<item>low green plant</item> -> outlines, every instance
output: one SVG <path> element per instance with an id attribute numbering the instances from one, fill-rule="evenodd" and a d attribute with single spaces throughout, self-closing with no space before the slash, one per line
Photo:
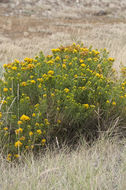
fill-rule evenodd
<path id="1" fill-rule="evenodd" d="M 118 79 L 112 66 L 113 66 L 114 59 L 109 56 L 107 50 L 103 49 L 99 51 L 91 48 L 84 47 L 83 44 L 79 45 L 74 44 L 66 47 L 62 46 L 56 49 L 52 49 L 52 55 L 45 56 L 42 52 L 34 59 L 26 58 L 20 62 L 16 60 L 12 63 L 4 65 L 4 77 L 0 82 L 1 111 L 0 116 L 0 143 L 4 152 L 8 154 L 7 159 L 10 160 L 14 157 L 19 157 L 22 152 L 26 152 L 29 150 L 38 150 L 45 146 L 45 144 L 53 141 L 57 137 L 59 141 L 70 140 L 74 138 L 77 133 L 83 133 L 87 136 L 97 135 L 99 121 L 101 117 L 106 120 L 113 115 L 125 115 L 126 100 L 125 89 L 126 85 L 122 85 Z"/>

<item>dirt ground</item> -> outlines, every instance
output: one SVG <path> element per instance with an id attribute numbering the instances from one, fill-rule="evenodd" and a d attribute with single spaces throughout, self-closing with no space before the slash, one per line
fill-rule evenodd
<path id="1" fill-rule="evenodd" d="M 18 59 L 22 59 L 27 56 L 32 57 L 39 53 L 40 50 L 44 51 L 45 54 L 50 53 L 50 50 L 62 44 L 65 45 L 75 42 L 78 43 L 83 42 L 87 46 L 93 45 L 93 48 L 98 48 L 98 49 L 106 47 L 110 51 L 110 55 L 116 58 L 115 65 L 118 69 L 121 62 L 125 65 L 126 55 L 126 14 L 126 1 L 124 0 L 63 0 L 0 0 L 0 64 L 11 62 L 16 58 Z"/>

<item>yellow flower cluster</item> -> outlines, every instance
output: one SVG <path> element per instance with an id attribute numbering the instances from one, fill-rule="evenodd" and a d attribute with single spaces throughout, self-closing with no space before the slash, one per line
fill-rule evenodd
<path id="1" fill-rule="evenodd" d="M 3 91 L 4 92 L 8 92 L 8 88 L 4 88 Z"/>
<path id="2" fill-rule="evenodd" d="M 64 90 L 65 93 L 68 93 L 69 91 L 68 87 L 67 89 L 66 87 Z"/>
<path id="3" fill-rule="evenodd" d="M 22 86 L 27 86 L 27 83 L 26 82 L 22 82 L 21 85 Z"/>
<path id="4" fill-rule="evenodd" d="M 16 135 L 18 135 L 18 134 L 23 132 L 23 129 L 21 128 L 15 130 Z"/>
<path id="5" fill-rule="evenodd" d="M 48 119 L 44 119 L 46 125 L 50 125 L 50 121 L 49 123 Z"/>
<path id="6" fill-rule="evenodd" d="M 89 105 L 87 104 L 83 104 L 83 105 L 87 110 L 89 107 Z"/>
<path id="7" fill-rule="evenodd" d="M 30 117 L 25 115 L 24 113 L 20 118 L 21 121 L 29 121 L 30 119 Z"/>
<path id="8" fill-rule="evenodd" d="M 19 152 L 24 151 L 28 151 L 36 148 L 36 146 L 44 146 L 50 134 L 53 134 L 51 138 L 54 138 L 53 130 L 56 130 L 62 133 L 66 130 L 69 134 L 69 128 L 74 131 L 76 128 L 76 123 L 81 127 L 84 121 L 94 117 L 95 113 L 99 107 L 105 118 L 108 110 L 112 109 L 113 114 L 116 111 L 119 105 L 124 107 L 126 99 L 126 80 L 121 80 L 123 81 L 119 87 L 114 89 L 115 85 L 114 79 L 117 79 L 112 69 L 112 62 L 115 60 L 111 57 L 107 58 L 107 51 L 104 49 L 100 51 L 85 47 L 83 44 L 74 44 L 65 47 L 63 46 L 56 49 L 52 49 L 52 55 L 45 56 L 42 52 L 34 59 L 26 57 L 23 61 L 16 60 L 12 63 L 4 64 L 4 68 L 5 74 L 4 81 L 1 82 L 1 88 L 0 92 L 1 98 L 0 126 L 2 129 L 2 134 L 6 135 L 5 137 L 9 139 L 8 137 L 11 131 L 12 125 L 15 130 L 7 146 L 9 150 L 8 151 L 11 155 L 7 156 L 7 160 L 12 160 L 12 156 L 16 158 L 20 157 Z M 124 66 L 122 72 L 126 74 L 126 70 Z M 6 116 L 9 107 L 9 114 Z M 109 110 L 108 115 L 112 113 Z M 5 121 L 7 117 L 9 121 Z M 15 152 L 13 154 L 13 148 Z M 114 78 L 112 82 L 112 77 Z M 7 128 L 6 123 L 8 123 Z M 89 132 L 91 132 L 89 128 Z"/>
<path id="9" fill-rule="evenodd" d="M 40 136 L 42 133 L 43 132 L 39 129 L 38 128 L 37 132 Z"/>
<path id="10" fill-rule="evenodd" d="M 2 117 L 2 113 L 0 111 L 0 120 Z"/>
<path id="11" fill-rule="evenodd" d="M 54 71 L 50 70 L 48 71 L 48 75 L 52 76 L 54 73 Z"/>
<path id="12" fill-rule="evenodd" d="M 17 148 L 22 146 L 22 143 L 18 140 L 19 141 L 15 142 L 15 147 Z"/>
<path id="13" fill-rule="evenodd" d="M 32 136 L 33 134 L 33 132 L 31 130 L 29 133 L 29 136 Z"/>

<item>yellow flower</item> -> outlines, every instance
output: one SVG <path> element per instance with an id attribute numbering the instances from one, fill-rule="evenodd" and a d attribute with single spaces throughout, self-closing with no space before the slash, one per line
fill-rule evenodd
<path id="1" fill-rule="evenodd" d="M 47 78 L 47 74 L 43 74 L 42 76 L 43 78 Z"/>
<path id="2" fill-rule="evenodd" d="M 89 107 L 89 105 L 87 104 L 83 104 L 83 105 L 87 110 Z"/>
<path id="3" fill-rule="evenodd" d="M 98 58 L 96 57 L 94 57 L 94 61 L 97 62 L 98 60 Z M 100 63 L 99 65 L 101 66 Z M 99 67 L 98 64 L 97 66 Z"/>
<path id="4" fill-rule="evenodd" d="M 77 50 L 75 49 L 74 48 L 73 53 L 77 53 Z"/>
<path id="5" fill-rule="evenodd" d="M 43 86 L 40 84 L 39 83 L 38 88 L 41 88 Z"/>
<path id="6" fill-rule="evenodd" d="M 46 96 L 47 98 L 47 94 L 43 94 L 44 99 Z"/>
<path id="7" fill-rule="evenodd" d="M 96 76 L 100 78 L 100 74 L 98 73 L 96 73 Z"/>
<path id="8" fill-rule="evenodd" d="M 28 147 L 30 146 L 25 146 L 26 149 L 30 148 Z"/>
<path id="9" fill-rule="evenodd" d="M 54 61 L 53 60 L 49 60 L 47 63 L 47 64 L 52 65 L 54 64 Z"/>
<path id="10" fill-rule="evenodd" d="M 0 120 L 2 117 L 2 113 L 0 111 Z"/>
<path id="11" fill-rule="evenodd" d="M 31 130 L 29 133 L 29 136 L 32 136 L 33 134 L 33 132 Z"/>
<path id="12" fill-rule="evenodd" d="M 29 95 L 28 97 L 27 95 L 26 100 L 29 101 L 30 99 Z"/>
<path id="13" fill-rule="evenodd" d="M 83 63 L 85 61 L 82 59 L 80 59 L 80 63 Z"/>
<path id="14" fill-rule="evenodd" d="M 22 72 L 23 71 L 27 70 L 27 68 L 25 67 L 21 67 Z"/>
<path id="15" fill-rule="evenodd" d="M 15 59 L 14 62 L 19 64 L 20 63 L 19 60 Z"/>
<path id="16" fill-rule="evenodd" d="M 9 65 L 5 64 L 3 66 L 4 68 L 8 68 L 6 67 Z"/>
<path id="17" fill-rule="evenodd" d="M 0 125 L 3 125 L 3 122 L 1 120 Z"/>
<path id="18" fill-rule="evenodd" d="M 8 127 L 4 127 L 4 130 L 7 131 L 8 129 Z"/>
<path id="19" fill-rule="evenodd" d="M 100 52 L 93 49 L 92 52 L 96 55 L 98 55 Z"/>
<path id="20" fill-rule="evenodd" d="M 95 108 L 95 105 L 90 105 L 91 108 Z"/>
<path id="21" fill-rule="evenodd" d="M 65 69 L 66 69 L 66 64 L 62 64 L 62 68 Z"/>
<path id="22" fill-rule="evenodd" d="M 51 93 L 51 96 L 54 97 L 56 95 L 53 93 Z"/>
<path id="23" fill-rule="evenodd" d="M 48 72 L 48 76 L 49 74 L 50 76 L 54 74 L 54 71 L 53 70 L 49 70 Z"/>
<path id="24" fill-rule="evenodd" d="M 31 145 L 31 149 L 35 148 L 34 147 L 34 145 Z"/>
<path id="25" fill-rule="evenodd" d="M 21 85 L 22 86 L 27 86 L 27 83 L 26 82 L 22 82 Z"/>
<path id="26" fill-rule="evenodd" d="M 39 104 L 37 104 L 33 107 L 38 108 L 39 106 Z"/>
<path id="27" fill-rule="evenodd" d="M 13 155 L 10 153 L 9 152 L 8 157 L 11 157 Z"/>
<path id="28" fill-rule="evenodd" d="M 28 127 L 30 130 L 31 126 L 32 125 L 27 125 L 27 129 Z"/>
<path id="29" fill-rule="evenodd" d="M 123 97 L 125 96 L 120 96 L 121 99 L 125 98 Z"/>
<path id="30" fill-rule="evenodd" d="M 58 56 L 54 59 L 57 61 L 61 60 L 60 59 L 60 57 Z"/>
<path id="31" fill-rule="evenodd" d="M 12 154 L 8 154 L 6 159 L 7 161 L 11 161 Z"/>
<path id="32" fill-rule="evenodd" d="M 17 73 L 17 76 L 20 77 L 22 75 L 19 73 Z"/>
<path id="33" fill-rule="evenodd" d="M 61 108 L 57 107 L 57 111 L 61 110 L 59 109 Z"/>
<path id="34" fill-rule="evenodd" d="M 54 56 L 50 55 L 47 55 L 47 58 L 52 58 Z"/>
<path id="35" fill-rule="evenodd" d="M 20 140 L 24 141 L 25 139 L 25 137 L 23 136 L 19 138 L 21 139 Z"/>
<path id="36" fill-rule="evenodd" d="M 89 61 L 92 61 L 92 59 L 90 58 L 86 59 Z"/>
<path id="37" fill-rule="evenodd" d="M 34 80 L 29 81 L 33 84 L 35 84 L 37 82 Z"/>
<path id="38" fill-rule="evenodd" d="M 126 87 L 122 87 L 122 90 L 126 89 L 124 88 Z"/>
<path id="39" fill-rule="evenodd" d="M 8 88 L 4 88 L 3 91 L 3 92 L 7 92 L 8 90 Z"/>
<path id="40" fill-rule="evenodd" d="M 42 83 L 43 81 L 43 79 L 41 78 L 39 78 L 36 80 Z"/>
<path id="41" fill-rule="evenodd" d="M 61 122 L 61 120 L 57 120 L 57 123 L 60 124 Z"/>
<path id="42" fill-rule="evenodd" d="M 37 115 L 34 113 L 33 112 L 32 117 L 35 117 Z"/>
<path id="43" fill-rule="evenodd" d="M 29 121 L 30 119 L 31 118 L 23 114 L 20 118 L 20 120 L 25 121 Z"/>
<path id="44" fill-rule="evenodd" d="M 109 104 L 111 102 L 108 100 L 105 102 Z"/>
<path id="45" fill-rule="evenodd" d="M 19 125 L 21 125 L 23 122 L 19 120 L 17 123 Z"/>
<path id="46" fill-rule="evenodd" d="M 52 51 L 51 49 L 52 53 L 60 52 L 60 49 L 58 47 L 57 49 L 52 49 Z"/>
<path id="47" fill-rule="evenodd" d="M 116 104 L 115 100 L 114 102 L 113 100 L 112 105 L 115 106 Z"/>
<path id="48" fill-rule="evenodd" d="M 15 159 L 16 158 L 19 158 L 21 156 L 18 154 L 14 154 Z"/>
<path id="49" fill-rule="evenodd" d="M 47 120 L 49 119 L 46 119 L 44 120 L 46 125 L 50 125 L 49 121 Z"/>
<path id="50" fill-rule="evenodd" d="M 70 67 L 72 64 L 72 62 L 70 62 L 69 65 Z"/>
<path id="51" fill-rule="evenodd" d="M 79 76 L 75 74 L 74 77 L 75 78 L 77 78 Z"/>
<path id="52" fill-rule="evenodd" d="M 87 88 L 84 86 L 82 86 L 81 89 L 84 90 Z"/>
<path id="53" fill-rule="evenodd" d="M 42 133 L 43 132 L 39 129 L 38 128 L 37 132 L 40 136 Z"/>
<path id="54" fill-rule="evenodd" d="M 112 61 L 112 63 L 115 59 L 111 57 L 110 58 L 109 56 L 108 61 Z"/>
<path id="55" fill-rule="evenodd" d="M 16 142 L 15 143 L 15 147 L 19 147 L 23 145 L 22 144 L 19 140 Z"/>
<path id="56" fill-rule="evenodd" d="M 83 62 L 81 65 L 81 67 L 85 67 L 86 66 Z"/>
<path id="57" fill-rule="evenodd" d="M 12 67 L 12 70 L 17 70 L 17 67 L 13 66 L 15 67 Z"/>
<path id="58" fill-rule="evenodd" d="M 23 132 L 23 129 L 21 128 L 17 129 L 16 128 L 15 133 L 18 134 Z"/>
<path id="59" fill-rule="evenodd" d="M 66 88 L 63 90 L 67 93 L 70 91 L 68 90 L 70 89 Z"/>
<path id="60" fill-rule="evenodd" d="M 9 157 L 6 158 L 7 161 L 11 161 L 11 158 Z"/>
<path id="61" fill-rule="evenodd" d="M 39 123 L 37 122 L 36 121 L 35 126 L 39 126 Z"/>
<path id="62" fill-rule="evenodd" d="M 29 69 L 33 69 L 35 67 L 34 64 L 28 64 L 27 68 Z"/>
<path id="63" fill-rule="evenodd" d="M 41 142 L 43 146 L 46 142 L 46 139 L 42 139 Z"/>
<path id="64" fill-rule="evenodd" d="M 32 62 L 34 60 L 31 58 L 26 57 L 24 60 L 26 62 Z"/>

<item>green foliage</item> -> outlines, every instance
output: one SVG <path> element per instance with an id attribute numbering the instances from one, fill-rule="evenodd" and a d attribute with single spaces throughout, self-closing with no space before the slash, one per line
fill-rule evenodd
<path id="1" fill-rule="evenodd" d="M 109 57 L 105 48 L 100 51 L 84 47 L 83 44 L 79 45 L 74 44 L 67 47 L 62 46 L 57 49 L 52 49 L 52 55 L 44 56 L 42 52 L 34 59 L 26 58 L 20 63 L 17 59 L 12 63 L 4 65 L 4 79 L 0 81 L 1 107 L 1 120 L 0 127 L 1 145 L 5 152 L 9 152 L 8 160 L 11 160 L 12 156 L 18 157 L 21 152 L 25 152 L 28 150 L 42 148 L 47 142 L 51 142 L 56 137 L 61 140 L 72 139 L 78 133 L 85 133 L 87 135 L 96 133 L 99 120 L 100 117 L 106 119 L 114 115 L 121 115 L 125 114 L 126 100 L 125 90 L 126 83 L 121 85 L 117 78 L 114 70 L 112 67 L 114 59 Z"/>

